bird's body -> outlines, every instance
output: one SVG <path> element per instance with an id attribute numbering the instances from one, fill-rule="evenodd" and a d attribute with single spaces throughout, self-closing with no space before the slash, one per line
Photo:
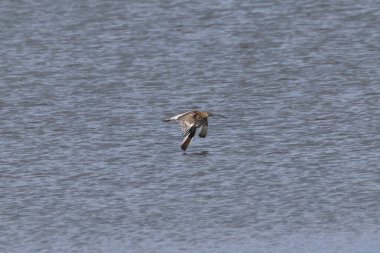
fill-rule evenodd
<path id="1" fill-rule="evenodd" d="M 180 123 L 182 130 L 182 135 L 185 137 L 181 145 L 182 150 L 186 150 L 192 139 L 195 135 L 197 128 L 201 128 L 199 135 L 199 137 L 204 138 L 206 137 L 208 129 L 208 116 L 220 116 L 226 118 L 221 115 L 212 113 L 205 111 L 189 111 L 182 114 L 180 114 L 165 120 L 166 121 L 177 121 Z"/>

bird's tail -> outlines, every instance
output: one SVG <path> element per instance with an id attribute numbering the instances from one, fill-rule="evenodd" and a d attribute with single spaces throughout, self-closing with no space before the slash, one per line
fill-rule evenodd
<path id="1" fill-rule="evenodd" d="M 181 145 L 181 149 L 184 151 L 185 151 L 191 142 L 196 132 L 196 127 L 194 126 L 189 129 L 189 134 L 186 136 Z"/>

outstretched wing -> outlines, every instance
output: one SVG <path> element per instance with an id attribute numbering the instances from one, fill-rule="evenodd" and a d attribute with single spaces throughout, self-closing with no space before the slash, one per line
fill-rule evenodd
<path id="1" fill-rule="evenodd" d="M 188 135 L 190 130 L 193 125 L 186 121 L 179 121 L 182 131 L 182 136 L 184 137 Z"/>
<path id="2" fill-rule="evenodd" d="M 190 143 L 191 143 L 192 139 L 194 136 L 196 132 L 196 128 L 197 127 L 193 126 L 189 129 L 189 134 L 185 137 L 181 145 L 181 149 L 184 151 L 185 151 Z"/>
<path id="3" fill-rule="evenodd" d="M 178 116 L 177 119 L 179 122 L 181 126 L 182 132 L 182 134 L 184 137 L 188 135 L 190 130 L 194 125 L 195 127 L 195 120 L 194 116 L 195 116 L 194 112 L 187 112 L 183 114 Z"/>
<path id="4" fill-rule="evenodd" d="M 201 130 L 199 134 L 200 139 L 201 138 L 205 138 L 207 134 L 208 126 L 208 122 L 207 118 L 203 120 L 202 120 L 201 124 L 202 126 Z"/>
<path id="5" fill-rule="evenodd" d="M 182 114 L 180 114 L 164 120 L 165 121 L 178 121 L 180 124 L 182 132 L 183 137 L 189 135 L 190 131 L 190 130 L 194 125 L 195 127 L 195 115 L 194 111 L 189 111 Z"/>

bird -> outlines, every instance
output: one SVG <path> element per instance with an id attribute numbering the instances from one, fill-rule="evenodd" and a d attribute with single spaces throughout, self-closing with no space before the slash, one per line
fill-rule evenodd
<path id="1" fill-rule="evenodd" d="M 184 139 L 181 145 L 181 150 L 185 151 L 191 142 L 196 133 L 197 128 L 201 128 L 199 135 L 200 138 L 205 138 L 207 134 L 208 130 L 208 117 L 213 116 L 217 116 L 221 117 L 226 118 L 225 116 L 205 111 L 199 111 L 195 110 L 193 111 L 189 111 L 172 117 L 164 120 L 165 122 L 175 121 L 179 122 L 182 130 L 182 134 Z"/>

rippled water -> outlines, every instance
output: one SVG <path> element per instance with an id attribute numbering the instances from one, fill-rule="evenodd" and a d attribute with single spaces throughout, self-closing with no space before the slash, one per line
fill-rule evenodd
<path id="1" fill-rule="evenodd" d="M 0 2 L 1 31 L 0 36 L 0 252 L 378 252 L 380 233 L 380 78 L 379 41 L 380 5 L 375 1 L 128 1 L 57 1 L 9 1 Z M 163 123 L 162 119 L 193 109 L 202 109 L 227 115 L 229 119 L 211 118 L 207 139 L 195 138 L 186 153 L 180 151 L 181 135 L 179 125 Z"/>

